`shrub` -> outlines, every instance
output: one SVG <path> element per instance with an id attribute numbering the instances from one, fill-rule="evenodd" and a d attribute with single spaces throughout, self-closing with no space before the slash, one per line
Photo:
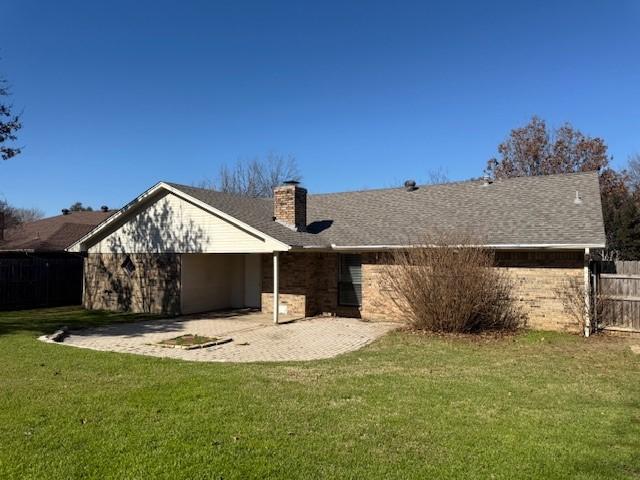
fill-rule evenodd
<path id="1" fill-rule="evenodd" d="M 392 290 L 395 303 L 404 311 L 411 327 L 418 330 L 471 333 L 489 330 L 513 330 L 523 322 L 524 317 L 517 306 L 513 293 L 513 282 L 505 271 L 495 267 L 495 255 L 493 251 L 479 246 L 480 242 L 474 241 L 469 237 L 441 235 L 434 239 L 430 238 L 416 246 L 391 253 L 385 275 L 387 286 Z"/>
<path id="2" fill-rule="evenodd" d="M 583 331 L 586 329 L 586 311 L 585 286 L 583 278 L 572 277 L 565 280 L 556 290 L 556 296 L 561 300 L 565 312 L 572 321 Z M 602 325 L 606 325 L 606 319 L 613 317 L 613 313 L 614 304 L 605 293 L 599 292 L 594 297 L 591 293 L 588 297 L 589 306 L 593 319 L 598 319 L 598 323 Z"/>
<path id="3" fill-rule="evenodd" d="M 585 287 L 582 279 L 572 277 L 565 280 L 556 290 L 556 296 L 561 300 L 565 312 L 572 321 L 583 331 L 585 327 L 586 304 L 585 297 Z"/>

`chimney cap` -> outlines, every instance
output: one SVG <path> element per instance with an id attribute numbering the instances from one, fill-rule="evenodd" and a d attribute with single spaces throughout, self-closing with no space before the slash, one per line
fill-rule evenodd
<path id="1" fill-rule="evenodd" d="M 61 211 L 63 215 L 67 215 L 70 214 L 70 210 L 66 208 L 63 208 Z"/>
<path id="2" fill-rule="evenodd" d="M 291 179 L 283 181 L 283 185 L 292 186 L 296 186 L 300 184 L 300 181 L 294 179 Z"/>

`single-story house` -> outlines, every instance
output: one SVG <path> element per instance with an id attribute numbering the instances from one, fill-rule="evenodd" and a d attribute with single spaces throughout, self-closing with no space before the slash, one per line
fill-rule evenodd
<path id="1" fill-rule="evenodd" d="M 230 308 L 254 307 L 273 314 L 276 322 L 279 314 L 308 316 L 323 315 L 353 316 L 373 320 L 402 318 L 382 280 L 388 250 L 414 245 L 420 238 L 436 230 L 477 232 L 497 254 L 497 268 L 505 268 L 516 280 L 518 296 L 527 313 L 530 327 L 550 329 L 576 329 L 556 292 L 558 287 L 570 277 L 584 282 L 586 294 L 590 289 L 589 260 L 594 251 L 606 247 L 598 176 L 596 172 L 494 180 L 477 180 L 421 186 L 406 181 L 405 187 L 311 195 L 294 181 L 275 188 L 273 198 L 249 198 L 166 182 L 157 183 L 75 243 L 69 250 L 85 253 L 84 305 L 88 308 L 183 314 Z"/>
<path id="2" fill-rule="evenodd" d="M 80 255 L 68 252 L 66 248 L 88 233 L 113 213 L 107 209 L 94 212 L 72 212 L 66 209 L 60 215 L 20 224 L 5 230 L 0 218 L 0 310 L 81 304 L 82 298 L 83 259 Z"/>

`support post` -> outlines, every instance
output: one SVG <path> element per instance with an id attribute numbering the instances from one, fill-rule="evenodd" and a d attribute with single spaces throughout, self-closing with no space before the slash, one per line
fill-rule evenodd
<path id="1" fill-rule="evenodd" d="M 591 331 L 591 286 L 590 282 L 591 278 L 589 270 L 590 251 L 589 248 L 585 248 L 584 263 L 584 290 L 585 309 L 584 316 L 585 314 L 584 323 L 584 336 L 589 338 Z"/>
<path id="2" fill-rule="evenodd" d="M 279 252 L 275 251 L 273 253 L 273 320 L 275 324 L 279 324 Z"/>

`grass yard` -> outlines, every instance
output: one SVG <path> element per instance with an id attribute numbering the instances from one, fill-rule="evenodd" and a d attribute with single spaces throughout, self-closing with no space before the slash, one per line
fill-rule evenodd
<path id="1" fill-rule="evenodd" d="M 131 316 L 60 309 L 0 313 L 0 478 L 118 478 L 311 478 L 640 478 L 640 357 L 629 350 L 629 340 L 598 337 L 588 339 L 562 334 L 531 332 L 501 339 L 475 340 L 394 333 L 360 351 L 326 361 L 272 364 L 204 364 L 87 350 L 37 342 L 36 337 L 61 325 L 79 326 L 131 320 Z"/>

